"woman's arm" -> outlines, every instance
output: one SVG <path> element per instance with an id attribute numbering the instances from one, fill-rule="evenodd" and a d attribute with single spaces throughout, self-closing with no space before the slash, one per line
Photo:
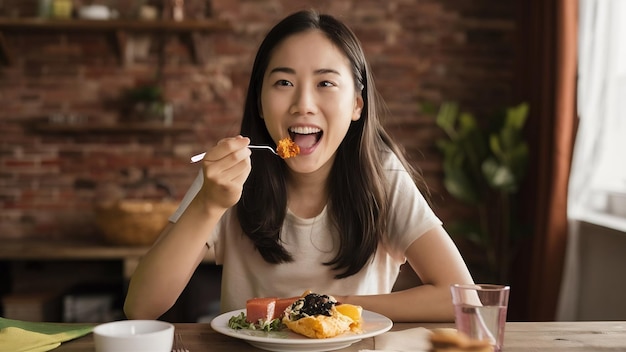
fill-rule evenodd
<path id="1" fill-rule="evenodd" d="M 204 178 L 202 187 L 176 223 L 169 223 L 146 255 L 142 258 L 131 279 L 124 307 L 124 311 L 128 319 L 156 319 L 173 306 L 207 251 L 207 239 L 223 214 L 239 200 L 244 183 L 250 172 L 250 151 L 247 147 L 250 139 L 239 137 L 223 139 L 214 147 L 208 151 L 203 162 L 203 172 Z"/>
<path id="2" fill-rule="evenodd" d="M 378 295 L 337 297 L 339 301 L 352 304 L 361 305 L 364 309 L 377 312 L 386 316 L 396 322 L 454 322 L 454 312 L 451 298 L 450 285 L 454 283 L 473 283 L 473 280 L 456 246 L 442 226 L 436 226 L 425 233 L 411 244 L 405 253 L 410 265 L 420 278 L 423 285 L 401 291 Z"/>

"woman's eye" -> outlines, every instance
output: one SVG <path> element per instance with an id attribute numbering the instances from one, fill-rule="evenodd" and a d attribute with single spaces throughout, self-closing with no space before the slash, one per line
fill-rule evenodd
<path id="1" fill-rule="evenodd" d="M 293 86 L 293 85 L 290 81 L 286 80 L 279 80 L 274 84 L 277 86 Z"/>
<path id="2" fill-rule="evenodd" d="M 324 87 L 334 87 L 335 85 L 335 84 L 329 81 L 323 81 L 319 83 L 319 86 Z"/>

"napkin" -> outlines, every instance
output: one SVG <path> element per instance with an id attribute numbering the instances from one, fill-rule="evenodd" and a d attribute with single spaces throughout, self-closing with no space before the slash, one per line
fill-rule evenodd
<path id="1" fill-rule="evenodd" d="M 56 323 L 30 322 L 8 319 L 0 317 L 0 352 L 42 352 L 49 351 L 59 346 L 63 342 L 68 341 L 86 335 L 92 331 L 93 325 L 68 324 Z"/>
<path id="2" fill-rule="evenodd" d="M 421 327 L 397 331 L 391 331 L 374 337 L 374 341 L 375 351 L 371 350 L 360 350 L 359 352 L 411 352 L 425 352 L 429 351 L 431 347 L 430 338 L 431 330 Z"/>

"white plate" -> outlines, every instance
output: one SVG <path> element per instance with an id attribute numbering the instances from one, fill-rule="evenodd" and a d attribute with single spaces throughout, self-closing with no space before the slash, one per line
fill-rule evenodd
<path id="1" fill-rule="evenodd" d="M 392 321 L 388 318 L 380 314 L 364 310 L 362 311 L 363 322 L 362 329 L 364 333 L 358 334 L 348 332 L 335 337 L 324 339 L 313 339 L 297 334 L 286 329 L 282 331 L 274 332 L 268 332 L 243 329 L 238 330 L 228 327 L 228 322 L 231 317 L 238 315 L 243 312 L 245 315 L 245 309 L 241 309 L 219 315 L 211 321 L 210 325 L 216 331 L 225 335 L 244 340 L 250 344 L 261 349 L 280 352 L 312 352 L 331 351 L 347 347 L 363 339 L 381 334 L 390 330 L 393 325 Z"/>

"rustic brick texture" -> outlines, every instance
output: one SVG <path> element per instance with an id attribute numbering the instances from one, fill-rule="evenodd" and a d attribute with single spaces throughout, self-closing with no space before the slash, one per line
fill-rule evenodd
<path id="1" fill-rule="evenodd" d="M 203 35 L 197 49 L 209 59 L 200 64 L 195 64 L 186 45 L 176 36 L 165 36 L 165 60 L 159 70 L 157 35 L 129 35 L 135 58 L 122 65 L 110 37 L 100 33 L 57 33 L 13 31 L 4 35 L 14 60 L 13 65 L 0 67 L 0 238 L 84 238 L 97 236 L 93 223 L 95 204 L 104 197 L 125 190 L 127 196 L 142 197 L 142 188 L 132 188 L 144 177 L 168 184 L 177 198 L 182 196 L 198 170 L 198 165 L 189 165 L 189 156 L 215 143 L 218 139 L 238 133 L 241 112 L 254 52 L 268 29 L 288 13 L 312 6 L 341 18 L 351 26 L 362 41 L 380 90 L 388 105 L 390 115 L 384 124 L 409 152 L 413 163 L 422 170 L 432 190 L 436 212 L 446 221 L 466 210 L 452 202 L 442 189 L 440 158 L 433 143 L 442 133 L 434 126 L 432 114 L 422 110 L 419 103 L 455 100 L 476 110 L 490 111 L 511 103 L 514 92 L 514 43 L 516 27 L 515 6 L 508 1 L 470 0 L 331 0 L 317 1 L 271 0 L 213 0 L 205 13 L 232 23 L 233 29 L 226 32 Z M 44 122 L 59 114 L 75 126 L 81 123 L 124 123 L 120 101 L 126 90 L 153 79 L 159 73 L 165 96 L 174 106 L 175 122 L 190 128 L 176 133 L 141 131 L 75 129 L 52 131 L 33 128 L 39 122 Z M 8 1 L 1 10 L 4 16 L 26 15 L 33 11 L 31 2 L 23 1 L 23 12 L 8 9 L 17 3 Z M 207 2 L 187 0 L 187 6 L 201 8 Z M 120 1 L 120 14 L 130 16 L 132 11 Z"/>

